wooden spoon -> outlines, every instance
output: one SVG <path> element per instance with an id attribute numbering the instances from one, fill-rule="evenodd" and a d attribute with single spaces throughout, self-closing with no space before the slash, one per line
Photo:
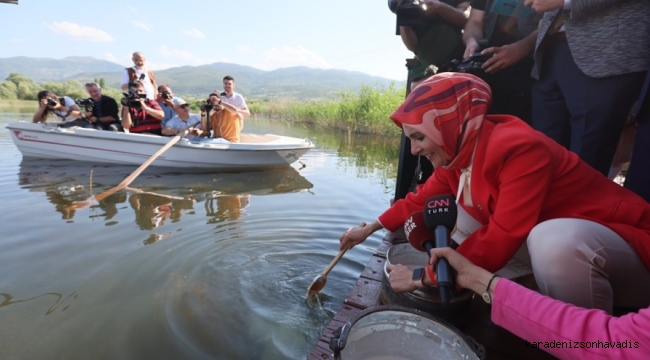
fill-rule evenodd
<path id="1" fill-rule="evenodd" d="M 328 266 L 320 274 L 316 276 L 309 286 L 306 293 L 306 298 L 309 298 L 315 296 L 323 289 L 326 284 L 328 274 L 343 256 L 346 252 L 347 248 L 340 250 L 338 254 L 334 258 Z M 367 223 L 363 222 L 360 225 L 360 227 L 364 227 Z"/>

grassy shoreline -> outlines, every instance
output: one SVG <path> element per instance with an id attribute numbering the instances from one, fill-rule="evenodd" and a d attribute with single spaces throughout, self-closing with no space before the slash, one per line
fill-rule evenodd
<path id="1" fill-rule="evenodd" d="M 6 99 L 2 99 L 0 102 L 0 109 L 32 109 L 37 110 L 38 106 L 36 101 L 32 100 L 28 100 Z"/>
<path id="2" fill-rule="evenodd" d="M 359 93 L 351 92 L 341 92 L 337 100 L 323 101 L 310 101 L 302 102 L 295 100 L 271 101 L 249 100 L 248 104 L 251 112 L 257 116 L 275 119 L 281 119 L 291 122 L 312 124 L 317 127 L 337 129 L 344 130 L 348 132 L 387 135 L 391 136 L 399 134 L 399 130 L 388 117 L 403 102 L 405 95 L 404 90 L 397 90 L 393 85 L 387 88 L 379 89 L 364 86 Z"/>
<path id="3" fill-rule="evenodd" d="M 248 103 L 251 113 L 257 117 L 282 120 L 290 123 L 305 124 L 319 128 L 337 129 L 351 133 L 371 134 L 393 136 L 397 135 L 401 132 L 388 117 L 403 102 L 405 95 L 403 90 L 398 90 L 393 86 L 378 89 L 364 86 L 360 92 L 341 92 L 336 100 L 312 100 L 308 101 L 290 100 L 268 100 L 248 99 Z M 21 112 L 37 110 L 37 101 L 31 100 L 3 99 L 0 103 L 0 111 L 17 110 Z M 201 100 L 188 99 L 193 112 L 198 112 Z"/>

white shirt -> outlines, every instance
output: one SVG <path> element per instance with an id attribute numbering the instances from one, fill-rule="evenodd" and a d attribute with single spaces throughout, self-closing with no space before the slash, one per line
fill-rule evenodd
<path id="1" fill-rule="evenodd" d="M 144 86 L 145 90 L 147 99 L 155 100 L 155 92 L 151 78 L 149 76 L 147 68 L 140 70 L 134 67 L 131 68 L 135 71 L 136 76 L 139 81 L 141 74 L 144 74 L 144 78 L 141 80 Z M 128 85 L 129 81 L 128 70 L 125 69 L 123 73 L 121 81 L 121 85 Z"/>
<path id="2" fill-rule="evenodd" d="M 66 122 L 77 120 L 77 118 L 71 115 L 70 116 L 72 106 L 76 105 L 75 101 L 70 98 L 71 97 L 64 96 L 64 103 L 60 105 L 66 106 L 65 107 L 70 111 L 67 113 L 60 110 L 53 110 L 52 112 L 56 115 L 59 120 Z"/>
<path id="3" fill-rule="evenodd" d="M 237 93 L 233 92 L 232 96 L 229 98 L 225 96 L 221 97 L 222 101 L 234 106 L 239 110 L 247 109 L 247 105 L 245 101 L 243 96 Z"/>

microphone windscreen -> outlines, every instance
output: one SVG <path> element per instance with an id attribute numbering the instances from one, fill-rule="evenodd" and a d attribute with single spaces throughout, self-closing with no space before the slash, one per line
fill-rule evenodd
<path id="1" fill-rule="evenodd" d="M 144 80 L 145 76 L 145 75 L 146 74 L 142 73 L 139 78 L 139 80 Z"/>
<path id="2" fill-rule="evenodd" d="M 449 194 L 447 195 L 443 195 L 430 198 L 425 202 L 423 213 L 424 219 L 426 226 L 429 230 L 434 231 L 436 227 L 441 225 L 448 229 L 451 232 L 456 224 L 458 211 L 454 196 Z"/>
<path id="3" fill-rule="evenodd" d="M 434 242 L 434 235 L 427 228 L 425 222 L 424 217 L 422 212 L 418 211 L 411 214 L 407 219 L 404 225 L 405 234 L 407 239 L 411 245 L 416 249 L 420 251 L 426 251 L 424 245 L 425 242 L 430 241 Z"/>

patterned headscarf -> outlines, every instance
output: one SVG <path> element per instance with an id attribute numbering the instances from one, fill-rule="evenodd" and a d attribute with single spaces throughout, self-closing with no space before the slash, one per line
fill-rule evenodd
<path id="1" fill-rule="evenodd" d="M 477 138 L 485 115 L 491 103 L 491 91 L 488 85 L 478 77 L 464 73 L 442 73 L 433 76 L 420 84 L 411 92 L 404 102 L 390 117 L 401 129 L 404 123 L 414 128 L 443 148 L 447 156 L 447 165 L 443 168 L 450 169 L 463 169 L 470 165 Z"/>

